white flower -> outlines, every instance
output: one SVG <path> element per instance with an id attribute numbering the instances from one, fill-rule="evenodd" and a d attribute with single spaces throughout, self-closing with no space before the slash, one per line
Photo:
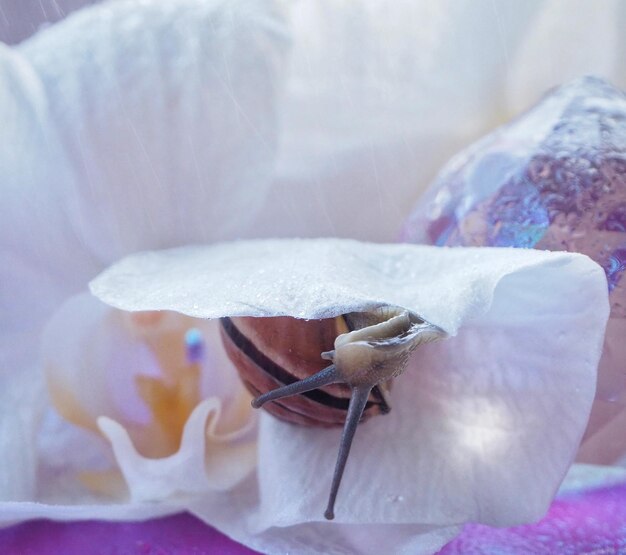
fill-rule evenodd
<path id="1" fill-rule="evenodd" d="M 131 314 L 104 305 L 86 293 L 88 281 L 130 252 L 266 235 L 329 234 L 370 239 L 390 238 L 417 192 L 412 188 L 461 142 L 497 118 L 497 109 L 480 96 L 491 89 L 491 79 L 468 78 L 467 102 L 450 112 L 432 107 L 455 100 L 450 87 L 439 81 L 420 108 L 429 118 L 406 119 L 407 107 L 425 91 L 417 70 L 392 95 L 389 111 L 369 120 L 372 106 L 381 106 L 389 93 L 376 75 L 353 73 L 344 97 L 335 97 L 339 76 L 331 72 L 309 89 L 306 77 L 324 75 L 319 50 L 305 52 L 325 37 L 316 34 L 317 4 L 303 3 L 292 22 L 310 33 L 296 44 L 293 64 L 310 56 L 311 65 L 295 65 L 279 136 L 277 91 L 287 49 L 285 28 L 272 1 L 121 0 L 85 10 L 12 49 L 0 48 L 0 195 L 3 213 L 0 223 L 0 435 L 3 451 L 0 516 L 4 522 L 40 517 L 60 519 L 141 519 L 186 508 L 241 542 L 269 553 L 434 552 L 468 520 L 504 525 L 541 517 L 573 456 L 591 406 L 600 341 L 607 308 L 602 272 L 584 257 L 533 252 L 450 251 L 338 242 L 244 243 L 141 255 L 116 265 L 100 278 L 98 293 Z M 336 523 L 320 522 L 328 479 L 311 479 L 334 462 L 339 432 L 294 428 L 262 414 L 258 430 L 245 393 L 223 353 L 212 323 L 199 319 L 230 314 L 322 316 L 384 302 L 408 305 L 458 336 L 421 353 L 395 393 L 392 415 L 371 421 L 358 432 Z M 438 55 L 422 54 L 415 64 L 427 72 L 448 56 L 436 29 L 419 40 Z M 477 118 L 453 140 L 433 130 L 469 113 Z M 357 8 L 342 5 L 339 19 L 327 18 L 329 38 L 350 34 L 332 29 L 333 21 L 348 25 Z M 410 12 L 416 17 L 429 10 L 441 31 L 448 18 L 444 9 L 426 3 Z M 430 168 L 417 176 L 413 147 L 424 147 Z M 381 140 L 365 169 L 358 150 L 374 138 Z M 355 57 L 346 45 L 336 67 L 343 71 Z M 199 339 L 206 352 L 201 360 L 185 354 Z M 269 181 L 280 136 L 279 180 Z M 399 83 L 404 66 L 400 65 L 386 77 Z M 267 264 L 267 275 L 253 277 L 255 268 Z M 387 22 L 402 21 L 402 11 L 395 11 Z M 331 97 L 338 101 L 334 110 L 322 104 Z M 154 261 L 152 278 L 145 282 L 149 262 Z M 258 303 L 264 289 L 273 302 Z M 394 282 L 392 268 L 406 271 Z M 416 269 L 416 252 L 427 262 Z"/>
<path id="2" fill-rule="evenodd" d="M 0 425 L 6 468 L 0 479 L 3 500 L 67 503 L 136 501 L 144 517 L 177 509 L 185 493 L 227 489 L 250 473 L 256 461 L 256 440 L 248 395 L 237 381 L 216 373 L 218 353 L 206 339 L 206 361 L 188 365 L 181 354 L 176 361 L 158 350 L 168 335 L 184 349 L 184 335 L 192 326 L 206 332 L 205 325 L 172 315 L 159 325 L 146 326 L 106 308 L 86 293 L 87 282 L 115 259 L 137 249 L 227 238 L 247 232 L 266 196 L 276 140 L 276 89 L 287 45 L 285 29 L 271 2 L 243 1 L 228 4 L 195 0 L 167 3 L 137 0 L 103 4 L 76 14 L 13 49 L 0 48 L 0 115 L 4 148 L 0 154 L 4 215 L 1 222 L 2 331 L 0 352 L 4 386 Z M 3 521 L 23 513 L 66 515 L 57 505 L 39 505 L 30 512 L 21 505 L 10 505 L 4 509 Z M 102 506 L 94 515 L 128 518 L 133 515 L 121 507 Z M 131 484 L 130 475 L 154 476 L 151 492 Z M 48 397 L 65 420 L 59 420 L 48 407 Z M 112 456 L 124 452 L 126 464 L 120 467 Z M 203 466 L 204 481 L 192 477 Z M 179 415 L 165 414 L 178 403 Z M 154 506 L 155 496 L 170 505 Z M 182 369 L 194 374 L 185 380 L 181 376 Z"/>

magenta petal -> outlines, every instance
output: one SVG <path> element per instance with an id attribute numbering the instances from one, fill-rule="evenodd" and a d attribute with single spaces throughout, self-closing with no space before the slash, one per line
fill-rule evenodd
<path id="1" fill-rule="evenodd" d="M 563 495 L 554 502 L 546 517 L 536 524 L 498 529 L 480 525 L 467 525 L 461 534 L 440 551 L 438 555 L 536 555 L 593 553 L 614 554 L 626 552 L 626 483 L 617 485 Z M 180 555 L 192 553 L 198 555 L 253 555 L 257 553 L 236 543 L 194 517 L 186 513 L 145 522 L 126 523 L 96 522 L 59 523 L 41 520 L 24 523 L 0 531 L 0 553 L 7 555 L 34 553 L 41 555 L 55 555 L 59 553 L 70 555 L 123 553 L 129 555 Z"/>
<path id="2" fill-rule="evenodd" d="M 546 517 L 535 524 L 499 529 L 481 525 L 467 525 L 461 534 L 441 550 L 438 555 L 472 555 L 487 554 L 510 555 L 575 554 L 584 553 L 611 554 L 626 553 L 626 484 L 622 484 L 588 491 L 567 494 L 554 501 Z"/>
<path id="3" fill-rule="evenodd" d="M 127 555 L 206 555 L 212 554 L 229 555 L 255 555 L 255 552 L 235 542 L 198 519 L 188 514 L 180 514 L 142 522 L 123 523 L 92 521 L 65 523 L 40 520 L 23 523 L 0 531 L 0 552 L 4 555 L 21 555 L 27 553 L 42 555 L 83 555 L 87 554 L 98 555 L 122 554 Z"/>

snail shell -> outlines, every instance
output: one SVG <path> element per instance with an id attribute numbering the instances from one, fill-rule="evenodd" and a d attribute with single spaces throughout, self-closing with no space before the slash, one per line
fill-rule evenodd
<path id="1" fill-rule="evenodd" d="M 247 387 L 256 397 L 252 405 L 257 408 L 263 406 L 276 417 L 295 424 L 323 426 L 344 426 L 327 509 L 324 517 L 334 519 L 334 504 L 358 421 L 374 415 L 389 412 L 390 407 L 388 394 L 391 380 L 404 371 L 412 351 L 418 346 L 448 336 L 442 329 L 426 321 L 413 312 L 394 306 L 384 306 L 365 312 L 353 312 L 334 318 L 308 321 L 287 317 L 258 318 L 244 317 L 222 319 L 221 334 L 227 353 Z"/>
<path id="2" fill-rule="evenodd" d="M 332 350 L 336 337 L 349 331 L 343 315 L 336 318 L 320 320 L 305 320 L 287 317 L 256 318 L 252 317 L 222 318 L 221 335 L 227 354 L 236 367 L 243 382 L 252 395 L 256 397 L 271 390 L 302 380 L 319 372 L 329 365 L 319 354 Z M 281 420 L 300 425 L 329 427 L 344 425 L 351 395 L 350 387 L 343 384 L 332 384 L 321 388 L 269 403 L 263 408 Z M 362 419 L 385 412 L 387 408 L 382 395 L 375 388 L 370 395 Z M 390 385 L 388 381 L 377 386 L 386 391 Z"/>

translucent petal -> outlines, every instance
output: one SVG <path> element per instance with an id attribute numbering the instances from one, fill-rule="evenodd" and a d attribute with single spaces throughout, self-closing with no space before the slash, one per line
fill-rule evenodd
<path id="1" fill-rule="evenodd" d="M 276 89 L 283 53 L 286 48 L 283 29 L 273 1 L 241 0 L 234 2 L 208 2 L 201 0 L 161 1 L 160 0 L 107 2 L 79 12 L 19 45 L 19 51 L 31 63 L 40 79 L 53 121 L 77 178 L 64 197 L 66 215 L 91 254 L 105 264 L 136 250 L 236 237 L 245 232 L 253 216 L 263 205 L 276 142 Z"/>
<path id="2" fill-rule="evenodd" d="M 156 376 L 158 372 L 156 360 L 145 344 L 126 327 L 121 314 L 98 302 L 85 293 L 73 297 L 66 301 L 47 324 L 42 342 L 43 364 L 47 379 L 50 395 L 58 410 L 66 419 L 82 427 L 97 431 L 96 419 L 102 415 L 143 424 L 147 417 L 147 407 L 136 394 L 135 378 L 138 374 Z"/>
<path id="3" fill-rule="evenodd" d="M 503 115 L 503 93 L 510 60 L 525 38 L 526 31 L 542 4 L 536 0 L 495 6 L 491 1 L 445 0 L 393 3 L 369 0 L 356 3 L 337 0 L 304 0 L 290 4 L 289 22 L 295 39 L 283 110 L 283 124 L 272 210 L 267 211 L 264 225 L 275 236 L 341 236 L 373 241 L 393 240 L 408 209 L 440 167 L 459 147 L 489 130 Z"/>
<path id="4" fill-rule="evenodd" d="M 36 342 L 37 335 L 30 333 L 0 336 L 0 400 L 0 436 L 2 447 L 2 456 L 0 460 L 0 502 L 30 500 L 37 494 L 37 453 L 36 446 L 37 430 L 41 416 L 46 407 L 43 382 L 38 372 L 37 361 L 33 354 L 33 346 Z"/>
<path id="5" fill-rule="evenodd" d="M 63 222 L 61 208 L 51 185 L 72 179 L 62 154 L 56 147 L 55 135 L 50 125 L 46 104 L 41 85 L 30 65 L 18 54 L 0 44 L 0 169 L 0 204 L 2 211 L 0 226 L 0 434 L 2 439 L 3 465 L 0 480 L 0 500 L 31 499 L 36 491 L 37 456 L 35 447 L 38 422 L 45 407 L 42 378 L 38 371 L 38 336 L 44 321 L 76 279 L 70 272 L 60 269 L 68 260 L 66 249 L 71 243 L 69 226 Z M 77 263 L 74 270 L 79 275 L 84 268 Z M 84 280 L 94 273 L 82 275 Z M 47 182 L 51 188 L 40 187 Z"/>
<path id="6" fill-rule="evenodd" d="M 575 454 L 589 414 L 608 309 L 606 280 L 600 267 L 583 255 L 512 249 L 452 249 L 405 245 L 379 245 L 332 239 L 242 242 L 137 254 L 114 265 L 91 283 L 92 291 L 104 301 L 124 310 L 174 310 L 198 317 L 290 315 L 301 318 L 321 318 L 389 303 L 409 308 L 457 337 L 420 347 L 392 393 L 393 410 L 389 416 L 373 419 L 359 429 L 338 502 L 337 520 L 348 523 L 414 523 L 445 526 L 466 521 L 477 521 L 503 526 L 536 519 L 543 514 Z M 287 425 L 264 414 L 261 427 L 259 468 L 260 506 L 250 524 L 257 531 L 321 520 L 340 432 Z"/>
<path id="7" fill-rule="evenodd" d="M 51 121 L 43 86 L 30 64 L 23 57 L 0 44 L 0 145 L 0 166 L 2 173 L 0 184 L 0 204 L 3 208 L 0 231 L 0 333 L 36 332 L 64 296 L 74 291 L 97 272 L 87 259 L 79 257 L 80 246 L 67 219 L 63 193 L 73 182 L 74 177 L 64 153 L 59 147 L 58 137 Z"/>
<path id="8" fill-rule="evenodd" d="M 604 77 L 622 89 L 626 86 L 626 73 L 622 60 L 626 54 L 626 44 L 623 39 L 622 30 L 626 22 L 626 15 L 619 0 L 600 0 L 592 6 L 583 0 L 574 0 L 566 3 L 558 2 L 542 3 L 542 9 L 537 12 L 532 25 L 527 27 L 525 39 L 512 57 L 507 78 L 507 104 L 514 113 L 525 109 L 548 89 L 587 74 Z M 585 44 L 587 48 L 577 48 L 581 44 Z"/>

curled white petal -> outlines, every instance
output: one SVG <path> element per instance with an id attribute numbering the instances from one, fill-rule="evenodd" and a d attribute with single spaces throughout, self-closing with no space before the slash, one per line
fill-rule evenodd
<path id="1" fill-rule="evenodd" d="M 246 477 L 256 464 L 256 420 L 250 405 L 250 396 L 238 380 L 221 347 L 216 322 L 195 321 L 175 313 L 161 314 L 150 313 L 131 317 L 100 302 L 91 295 L 83 294 L 69 299 L 55 314 L 46 328 L 43 352 L 49 394 L 57 410 L 66 420 L 46 418 L 56 426 L 49 428 L 40 449 L 45 458 L 40 465 L 47 481 L 41 489 L 45 499 L 62 500 L 63 495 L 88 501 L 99 500 L 93 489 L 104 494 L 107 502 L 126 498 L 128 489 L 133 503 L 162 502 L 207 491 L 227 490 Z M 186 359 L 185 332 L 193 328 L 202 341 L 201 361 L 193 364 Z M 68 422 L 90 431 L 92 437 L 66 433 L 65 429 L 72 426 Z M 98 433 L 103 432 L 114 448 L 112 456 L 102 449 L 107 446 Z M 115 473 L 110 478 L 103 472 Z"/>
<path id="2" fill-rule="evenodd" d="M 130 252 L 148 247 L 169 246 L 241 236 L 263 205 L 269 183 L 277 139 L 276 101 L 286 44 L 284 27 L 274 0 L 238 0 L 230 1 L 180 0 L 172 3 L 158 0 L 125 0 L 101 3 L 77 13 L 19 45 L 19 51 L 31 64 L 41 81 L 61 147 L 68 156 L 78 180 L 64 186 L 64 215 L 82 244 L 80 248 L 105 265 Z"/>
<path id="3" fill-rule="evenodd" d="M 208 398 L 194 409 L 185 426 L 180 447 L 176 453 L 167 457 L 157 459 L 144 457 L 138 453 L 125 429 L 118 423 L 106 417 L 98 418 L 98 426 L 111 443 L 118 463 L 131 492 L 131 497 L 134 502 L 162 501 L 169 498 L 199 495 L 208 491 L 217 491 L 230 489 L 251 471 L 256 463 L 256 445 L 254 441 L 244 441 L 233 450 L 227 442 L 211 441 L 212 432 L 206 433 L 207 427 L 216 428 L 210 424 L 220 418 L 221 402 L 216 398 Z M 212 472 L 208 475 L 205 459 L 212 461 L 211 468 Z"/>

